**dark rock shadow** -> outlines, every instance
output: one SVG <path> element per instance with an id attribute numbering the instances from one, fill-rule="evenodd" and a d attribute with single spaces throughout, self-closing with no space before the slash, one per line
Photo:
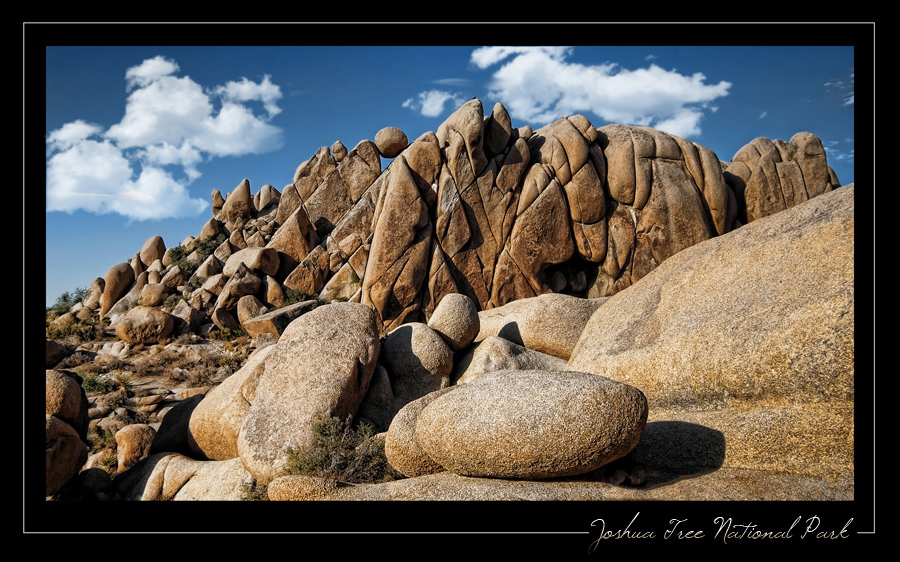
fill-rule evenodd
<path id="1" fill-rule="evenodd" d="M 673 483 L 686 478 L 712 472 L 720 468 L 724 460 L 726 447 L 724 436 L 720 431 L 702 425 L 679 421 L 656 421 L 647 424 L 641 439 L 637 446 L 625 456 L 602 467 L 591 473 L 591 478 L 618 486 L 632 488 L 649 489 Z"/>
<path id="2" fill-rule="evenodd" d="M 508 323 L 501 328 L 498 333 L 497 336 L 519 345 L 524 346 L 524 344 L 520 330 L 517 322 L 513 321 Z"/>
<path id="3" fill-rule="evenodd" d="M 177 403 L 166 415 L 160 425 L 151 444 L 149 455 L 160 453 L 178 453 L 199 460 L 208 460 L 199 447 L 190 432 L 189 423 L 192 412 L 204 398 L 206 394 L 197 394 Z"/>

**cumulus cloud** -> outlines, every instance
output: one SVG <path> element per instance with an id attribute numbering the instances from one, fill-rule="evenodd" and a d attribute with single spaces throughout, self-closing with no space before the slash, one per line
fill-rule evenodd
<path id="1" fill-rule="evenodd" d="M 445 106 L 449 103 L 453 107 L 461 105 L 466 101 L 459 94 L 442 90 L 431 90 L 419 93 L 417 97 L 407 99 L 402 105 L 428 117 L 434 117 L 442 115 L 445 110 Z"/>
<path id="2" fill-rule="evenodd" d="M 651 126 L 687 138 L 701 133 L 700 122 L 707 111 L 714 111 L 713 101 L 728 94 L 731 83 L 707 84 L 704 74 L 683 75 L 674 70 L 666 70 L 652 63 L 646 68 L 626 69 L 615 63 L 585 65 L 568 61 L 573 49 L 566 47 L 482 47 L 472 52 L 470 61 L 479 68 L 484 69 L 503 63 L 493 73 L 489 86 L 490 97 L 505 104 L 512 117 L 536 125 L 546 124 L 564 116 L 579 113 L 592 113 L 606 122 Z"/>
<path id="3" fill-rule="evenodd" d="M 208 201 L 190 198 L 188 186 L 201 176 L 199 165 L 214 158 L 262 153 L 280 148 L 283 142 L 281 129 L 269 122 L 279 112 L 280 88 L 265 75 L 259 83 L 244 78 L 205 90 L 188 76 L 176 76 L 180 69 L 176 62 L 156 56 L 128 69 L 124 75 L 128 94 L 123 119 L 104 131 L 102 126 L 78 120 L 66 124 L 47 135 L 47 211 L 117 213 L 136 220 L 195 216 L 209 207 Z M 250 104 L 260 102 L 265 113 L 255 114 Z"/>
<path id="4" fill-rule="evenodd" d="M 101 132 L 102 128 L 100 125 L 88 123 L 82 120 L 78 120 L 66 124 L 62 127 L 52 132 L 47 138 L 48 151 L 59 150 L 65 150 L 86 139 Z"/>
<path id="5" fill-rule="evenodd" d="M 136 66 L 129 68 L 126 72 L 126 91 L 130 91 L 136 87 L 143 87 L 148 85 L 161 77 L 169 75 L 178 71 L 179 67 L 176 63 L 161 56 L 157 56 L 152 59 L 148 59 Z"/>
<path id="6" fill-rule="evenodd" d="M 272 83 L 270 75 L 265 75 L 260 83 L 255 83 L 243 77 L 240 82 L 231 81 L 215 89 L 225 100 L 236 102 L 261 101 L 270 118 L 282 112 L 277 103 L 282 97 L 280 87 Z"/>

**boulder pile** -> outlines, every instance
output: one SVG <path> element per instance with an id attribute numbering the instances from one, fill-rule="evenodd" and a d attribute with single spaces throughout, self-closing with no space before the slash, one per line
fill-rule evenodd
<path id="1" fill-rule="evenodd" d="M 629 286 L 681 250 L 831 190 L 840 184 L 826 161 L 821 141 L 811 133 L 799 133 L 788 142 L 758 138 L 737 152 L 732 162 L 723 162 L 708 148 L 651 128 L 614 125 L 595 128 L 581 115 L 566 117 L 537 130 L 513 128 L 507 111 L 499 102 L 487 116 L 477 98 L 463 105 L 438 128 L 409 143 L 402 132 L 390 127 L 349 151 L 324 147 L 296 169 L 292 181 L 279 191 L 269 183 L 253 195 L 247 179 L 226 195 L 212 191 L 213 215 L 198 232 L 169 249 L 158 235 L 150 238 L 132 259 L 115 265 L 95 280 L 75 314 L 85 307 L 108 319 L 125 342 L 146 342 L 186 330 L 237 329 L 302 297 L 308 300 L 360 302 L 375 310 L 380 331 L 389 331 L 406 322 L 427 322 L 446 294 L 467 295 L 480 312 L 546 293 L 564 293 L 587 298 L 606 298 Z M 175 325 L 134 306 L 158 308 L 177 301 L 167 311 Z M 394 158 L 384 170 L 381 158 Z"/>
<path id="2" fill-rule="evenodd" d="M 270 493 L 287 498 L 416 499 L 412 483 L 318 488 L 306 478 L 281 476 L 289 453 L 309 446 L 312 423 L 325 417 L 354 418 L 381 432 L 388 461 L 409 480 L 438 478 L 449 491 L 457 478 L 511 479 L 532 482 L 596 475 L 579 496 L 610 498 L 609 484 L 658 485 L 703 472 L 747 482 L 765 497 L 765 478 L 777 473 L 812 478 L 837 497 L 852 496 L 853 304 L 853 187 L 839 185 L 817 136 L 801 132 L 788 142 L 757 138 L 724 163 L 708 148 L 651 128 L 616 125 L 594 128 L 584 116 L 568 116 L 537 130 L 515 128 L 501 103 L 486 116 L 478 99 L 465 103 L 437 129 L 411 142 L 399 129 L 388 128 L 349 151 L 339 142 L 302 163 L 282 191 L 266 184 L 254 195 L 246 179 L 226 196 L 213 190 L 213 215 L 197 234 L 170 248 L 154 236 L 131 258 L 98 277 L 65 321 L 102 317 L 126 346 L 163 342 L 179 334 L 242 331 L 260 343 L 242 368 L 182 409 L 179 423 L 123 432 L 116 491 L 125 499 L 236 499 L 246 481 L 269 486 Z M 84 430 L 50 390 L 77 384 L 67 372 L 51 370 L 61 351 L 48 340 L 48 496 L 80 472 L 86 452 L 64 446 Z M 685 460 L 673 445 L 680 438 L 704 449 Z M 712 487 L 705 497 L 720 498 L 723 488 Z M 825 462 L 807 462 L 825 450 Z"/>

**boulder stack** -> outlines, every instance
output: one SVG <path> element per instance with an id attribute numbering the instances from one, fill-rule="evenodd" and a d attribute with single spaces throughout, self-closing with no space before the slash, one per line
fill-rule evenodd
<path id="1" fill-rule="evenodd" d="M 296 167 L 291 182 L 280 191 L 268 183 L 254 194 L 246 178 L 228 194 L 212 190 L 213 216 L 197 235 L 168 250 L 159 235 L 148 239 L 133 260 L 112 267 L 83 303 L 116 323 L 141 296 L 135 285 L 156 284 L 144 300 L 160 307 L 171 294 L 190 302 L 193 330 L 238 329 L 250 318 L 239 318 L 235 307 L 240 296 L 253 295 L 268 313 L 300 299 L 361 302 L 376 311 L 380 331 L 388 332 L 410 321 L 427 323 L 447 294 L 467 295 L 479 312 L 550 293 L 594 299 L 606 298 L 628 287 L 680 251 L 762 217 L 835 189 L 839 184 L 816 135 L 801 131 L 788 142 L 757 138 L 725 162 L 705 146 L 650 128 L 614 124 L 596 128 L 582 115 L 567 116 L 538 129 L 514 128 L 506 108 L 498 102 L 487 116 L 480 100 L 474 99 L 457 108 L 438 128 L 409 142 L 404 131 L 387 126 L 349 151 L 339 140 Z M 244 281 L 238 292 L 224 286 L 240 271 Z M 393 160 L 382 170 L 382 157 Z M 109 313 L 125 297 L 128 301 Z"/>
<path id="2" fill-rule="evenodd" d="M 437 129 L 410 141 L 404 132 L 388 126 L 349 150 L 339 140 L 299 165 L 280 192 L 268 183 L 254 194 L 246 178 L 228 194 L 212 190 L 213 217 L 178 245 L 168 248 L 158 235 L 95 282 L 67 323 L 107 317 L 123 345 L 162 343 L 182 333 L 243 332 L 262 346 L 242 368 L 196 400 L 160 436 L 143 424 L 116 426 L 120 469 L 113 486 L 126 499 L 238 499 L 246 485 L 271 485 L 275 499 L 372 498 L 372 489 L 283 475 L 292 453 L 313 447 L 315 422 L 333 417 L 373 426 L 384 435 L 385 453 L 394 468 L 409 477 L 447 483 L 460 478 L 532 481 L 585 478 L 613 486 L 658 487 L 706 470 L 764 491 L 763 476 L 782 475 L 828 482 L 830 497 L 852 497 L 853 439 L 853 186 L 840 187 L 817 136 L 803 131 L 787 142 L 755 139 L 725 163 L 707 147 L 650 128 L 615 124 L 596 128 L 582 115 L 567 116 L 536 130 L 515 126 L 499 102 L 488 116 L 477 98 L 459 107 Z M 85 464 L 83 398 L 69 374 L 47 370 L 47 494 L 57 493 Z M 65 351 L 47 341 L 47 368 Z M 725 499 L 726 492 L 714 486 L 703 499 Z M 781 490 L 764 499 L 799 499 Z"/>

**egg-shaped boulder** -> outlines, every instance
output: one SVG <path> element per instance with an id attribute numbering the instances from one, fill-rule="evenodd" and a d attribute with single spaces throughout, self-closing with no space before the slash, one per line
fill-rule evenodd
<path id="1" fill-rule="evenodd" d="M 578 475 L 592 471 L 630 452 L 640 440 L 648 415 L 647 399 L 639 389 L 602 376 L 570 371 L 504 370 L 485 374 L 474 381 L 436 398 L 421 411 L 416 424 L 416 437 L 420 447 L 435 461 L 448 471 L 467 476 L 534 480 Z"/>

